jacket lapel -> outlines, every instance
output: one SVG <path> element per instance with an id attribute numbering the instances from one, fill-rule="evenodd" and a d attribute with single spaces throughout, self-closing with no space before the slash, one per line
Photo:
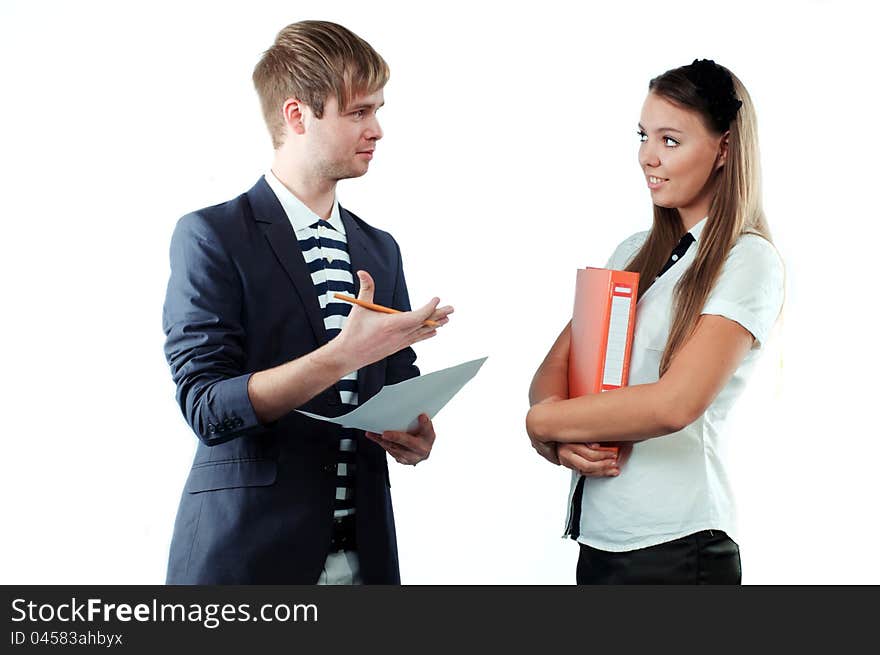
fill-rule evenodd
<path id="1" fill-rule="evenodd" d="M 373 265 L 375 261 L 372 255 L 367 249 L 364 236 L 360 228 L 349 212 L 340 206 L 340 214 L 345 230 L 354 285 L 355 295 L 359 294 L 360 286 L 356 271 L 365 270 L 372 275 L 376 267 Z"/>
<path id="2" fill-rule="evenodd" d="M 368 241 L 361 228 L 349 212 L 340 206 L 340 216 L 345 227 L 349 256 L 355 291 L 355 296 L 360 292 L 360 286 L 356 271 L 363 270 L 370 273 L 374 280 L 375 290 L 374 303 L 390 306 L 393 290 L 393 280 L 389 280 L 383 274 L 384 268 L 376 256 L 373 249 L 368 248 Z M 358 392 L 359 402 L 363 403 L 383 386 L 384 380 L 379 376 L 380 368 L 374 363 L 360 370 L 358 376 Z"/>
<path id="3" fill-rule="evenodd" d="M 345 228 L 352 274 L 354 283 L 355 294 L 359 293 L 360 287 L 357 271 L 363 270 L 369 273 L 374 279 L 375 287 L 374 302 L 392 308 L 395 276 L 388 268 L 388 263 L 381 261 L 375 245 L 371 247 L 370 241 L 350 212 L 340 206 L 340 215 Z"/>
<path id="4" fill-rule="evenodd" d="M 257 222 L 264 224 L 264 234 L 279 262 L 292 282 L 299 296 L 319 346 L 328 342 L 324 324 L 323 317 L 311 277 L 293 228 L 276 196 L 262 176 L 257 183 L 247 194 Z"/>

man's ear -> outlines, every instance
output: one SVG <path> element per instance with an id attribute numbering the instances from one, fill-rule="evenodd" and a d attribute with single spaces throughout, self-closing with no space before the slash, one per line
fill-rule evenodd
<path id="1" fill-rule="evenodd" d="M 288 126 L 295 134 L 302 135 L 305 131 L 305 127 L 303 122 L 305 110 L 305 104 L 295 98 L 291 97 L 284 101 L 282 108 L 282 112 L 285 122 Z"/>
<path id="2" fill-rule="evenodd" d="M 719 146 L 719 151 L 716 157 L 715 171 L 719 169 L 725 165 L 729 149 L 729 141 L 730 133 L 729 130 L 723 134 Z"/>

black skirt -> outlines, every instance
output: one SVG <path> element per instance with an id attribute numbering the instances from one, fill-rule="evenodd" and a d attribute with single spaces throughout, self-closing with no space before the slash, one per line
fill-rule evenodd
<path id="1" fill-rule="evenodd" d="M 716 530 L 706 530 L 668 542 L 645 548 L 622 552 L 607 552 L 580 543 L 580 553 L 577 565 L 576 579 L 578 584 L 741 584 L 741 565 L 738 545 L 723 532 Z"/>

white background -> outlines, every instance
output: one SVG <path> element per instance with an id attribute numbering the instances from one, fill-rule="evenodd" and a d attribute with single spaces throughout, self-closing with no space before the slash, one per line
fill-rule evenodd
<path id="1" fill-rule="evenodd" d="M 381 120 L 386 133 L 368 176 L 339 185 L 342 204 L 399 239 L 414 305 L 438 295 L 458 310 L 439 337 L 417 348 L 425 372 L 489 354 L 484 370 L 435 419 L 438 438 L 431 460 L 414 469 L 391 464 L 403 579 L 407 583 L 573 583 L 577 548 L 561 538 L 568 473 L 539 459 L 528 445 L 523 423 L 530 377 L 571 312 L 575 268 L 603 264 L 619 240 L 651 225 L 651 201 L 636 163 L 636 124 L 650 77 L 699 57 L 712 58 L 734 70 L 752 94 L 759 120 L 768 219 L 787 266 L 788 292 L 784 318 L 732 422 L 745 583 L 880 583 L 877 471 L 875 283 L 878 172 L 876 15 L 871 3 L 818 2 L 626 3 L 598 10 L 576 2 L 482 3 L 284 2 L 58 3 L 1 1 L 0 6 L 0 143 L 3 387 L 2 416 L 0 583 L 162 583 L 177 501 L 197 442 L 180 415 L 162 350 L 161 311 L 168 274 L 168 244 L 175 220 L 190 210 L 228 200 L 253 185 L 273 155 L 249 75 L 280 27 L 297 20 L 317 17 L 343 23 L 376 46 L 392 67 Z"/>

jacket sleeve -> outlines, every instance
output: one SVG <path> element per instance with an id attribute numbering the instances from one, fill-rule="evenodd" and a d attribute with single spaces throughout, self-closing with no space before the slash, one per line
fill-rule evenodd
<path id="1" fill-rule="evenodd" d="M 415 363 L 416 355 L 412 347 L 407 347 L 388 357 L 385 378 L 385 385 L 394 384 L 417 376 L 421 373 Z M 397 260 L 398 266 L 395 278 L 395 283 L 392 306 L 403 311 L 410 311 L 411 307 L 402 264 L 402 257 L 399 247 L 395 241 L 394 246 L 397 251 Z"/>
<path id="2" fill-rule="evenodd" d="M 258 421 L 248 395 L 247 386 L 250 373 L 245 373 L 245 332 L 241 321 L 243 302 L 242 286 L 237 270 L 208 221 L 201 214 L 193 213 L 180 219 L 173 234 L 170 251 L 171 270 L 163 312 L 163 329 L 166 336 L 164 351 L 177 389 L 176 397 L 185 418 L 199 439 L 209 446 L 266 429 Z"/>

